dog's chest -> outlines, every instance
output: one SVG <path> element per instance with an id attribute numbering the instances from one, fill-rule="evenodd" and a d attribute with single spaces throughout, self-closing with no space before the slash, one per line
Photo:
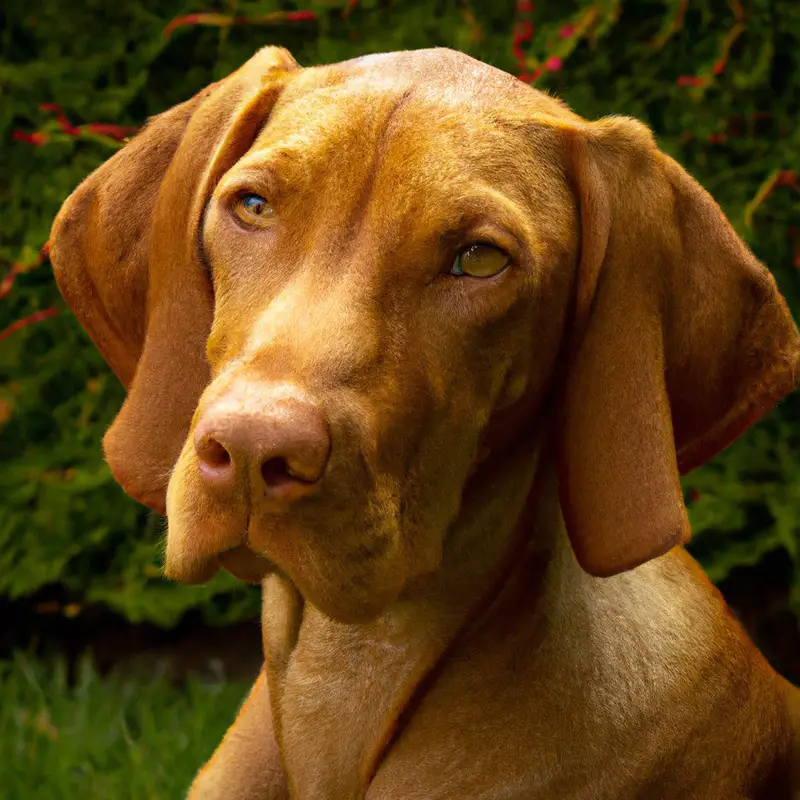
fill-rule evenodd
<path id="1" fill-rule="evenodd" d="M 634 636 L 635 628 L 625 632 L 620 613 L 608 624 L 571 613 L 568 626 L 553 613 L 519 613 L 527 604 L 523 580 L 495 606 L 492 617 L 460 638 L 441 663 L 442 650 L 462 623 L 464 608 L 433 614 L 417 605 L 382 621 L 378 628 L 340 626 L 312 613 L 304 617 L 297 643 L 277 676 L 274 697 L 281 749 L 294 796 L 306 800 L 482 800 L 551 800 L 556 797 L 592 800 L 666 800 L 701 797 L 705 800 L 745 800 L 753 773 L 751 744 L 760 737 L 742 732 L 747 694 L 752 688 L 744 661 L 732 674 L 720 670 L 713 682 L 698 680 L 695 692 L 679 674 L 704 675 L 703 665 L 720 663 L 710 652 L 699 661 L 700 646 L 673 646 L 684 672 L 680 674 L 667 653 L 668 624 L 660 625 L 661 638 Z M 632 593 L 639 618 L 651 592 Z M 703 625 L 679 626 L 697 636 Z M 655 650 L 648 658 L 641 653 L 648 640 Z M 621 612 L 624 596 L 617 594 L 614 607 Z M 711 754 L 727 753 L 724 766 Z"/>
<path id="2" fill-rule="evenodd" d="M 499 715 L 496 709 L 484 708 L 481 712 L 465 698 L 460 705 L 440 706 L 435 714 L 427 715 L 424 708 L 386 756 L 365 795 L 365 800 L 551 800 L 558 797 L 573 800 L 684 800 L 689 797 L 707 800 L 756 800 L 745 788 L 747 782 L 740 769 L 741 753 L 730 752 L 731 761 L 723 763 L 718 759 L 719 746 L 700 739 L 691 743 L 688 751 L 662 752 L 671 745 L 668 721 L 648 731 L 619 732 L 618 737 L 598 729 L 595 736 L 586 726 L 571 724 L 567 708 L 559 721 L 542 716 L 538 722 L 528 703 L 521 701 L 517 711 L 505 707 Z M 522 723 L 523 708 L 530 712 Z"/>
<path id="3" fill-rule="evenodd" d="M 463 620 L 462 613 L 439 614 L 426 625 L 418 625 L 418 607 L 406 618 L 401 609 L 393 620 L 384 618 L 374 632 L 367 626 L 338 625 L 311 611 L 304 618 L 298 641 L 286 663 L 272 674 L 271 689 L 280 745 L 293 796 L 310 800 L 361 800 L 393 735 L 397 719 L 417 687 Z"/>
<path id="4" fill-rule="evenodd" d="M 732 672 L 717 669 L 714 681 L 702 678 L 720 659 L 708 653 L 699 659 L 698 648 L 676 648 L 686 672 L 680 680 L 665 652 L 669 626 L 662 626 L 662 637 L 651 637 L 652 654 L 643 657 L 645 637 L 638 637 L 639 651 L 623 637 L 618 616 L 614 628 L 571 616 L 569 625 L 556 624 L 553 614 L 515 616 L 513 612 L 521 607 L 521 595 L 514 593 L 490 624 L 463 640 L 424 697 L 382 762 L 366 795 L 366 800 L 553 800 L 683 800 L 688 797 L 716 800 L 750 800 L 760 769 L 757 763 L 766 732 L 744 729 L 752 714 L 750 692 L 760 679 L 744 658 Z"/>

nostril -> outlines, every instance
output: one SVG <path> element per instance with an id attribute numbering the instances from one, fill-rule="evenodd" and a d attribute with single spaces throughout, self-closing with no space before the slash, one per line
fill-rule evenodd
<path id="1" fill-rule="evenodd" d="M 194 450 L 202 480 L 211 490 L 228 492 L 250 488 L 253 496 L 263 496 L 271 503 L 287 504 L 318 489 L 328 464 L 332 444 L 327 422 L 320 410 L 306 403 L 282 399 L 278 402 L 260 401 L 258 410 L 231 408 L 231 399 L 224 406 L 207 409 L 194 429 Z"/>
<path id="2" fill-rule="evenodd" d="M 264 462 L 261 467 L 261 474 L 266 485 L 272 487 L 280 486 L 294 482 L 305 482 L 301 477 L 293 473 L 286 460 L 282 457 L 273 457 Z"/>
<path id="3" fill-rule="evenodd" d="M 231 456 L 227 449 L 217 440 L 211 437 L 205 437 L 196 446 L 196 451 L 198 456 L 204 465 L 217 469 L 222 469 L 231 465 Z"/>

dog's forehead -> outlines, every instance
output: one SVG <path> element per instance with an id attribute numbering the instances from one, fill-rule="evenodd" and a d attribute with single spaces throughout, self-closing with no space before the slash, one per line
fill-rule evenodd
<path id="1" fill-rule="evenodd" d="M 418 102 L 432 118 L 451 113 L 459 108 L 489 111 L 500 117 L 536 114 L 545 114 L 553 117 L 574 116 L 562 102 L 533 88 L 507 73 L 459 52 L 444 47 L 368 55 L 338 63 L 301 69 L 289 75 L 278 109 L 292 104 L 294 111 L 303 106 L 330 108 L 338 104 L 348 112 L 360 107 L 382 105 L 408 99 Z"/>
<path id="2" fill-rule="evenodd" d="M 576 118 L 563 103 L 501 71 L 461 53 L 441 48 L 365 56 L 337 64 L 299 69 L 286 74 L 280 96 L 246 163 L 257 166 L 263 153 L 272 161 L 277 153 L 308 169 L 356 174 L 379 163 L 383 169 L 388 163 L 421 172 L 436 173 L 439 178 L 468 179 L 468 172 L 493 172 L 521 159 L 533 117 Z"/>
<path id="3" fill-rule="evenodd" d="M 423 240 L 430 227 L 452 226 L 470 210 L 494 208 L 510 199 L 519 205 L 549 208 L 549 227 L 560 228 L 569 206 L 562 187 L 558 139 L 550 134 L 549 125 L 531 126 L 534 116 L 551 119 L 576 116 L 560 102 L 501 71 L 455 51 L 440 49 L 383 54 L 332 65 L 291 71 L 286 76 L 278 99 L 251 149 L 232 172 L 230 181 L 241 181 L 243 174 L 258 185 L 258 175 L 268 176 L 261 185 L 271 197 L 312 198 L 320 220 L 365 215 L 372 199 L 385 238 L 395 230 L 415 230 Z"/>

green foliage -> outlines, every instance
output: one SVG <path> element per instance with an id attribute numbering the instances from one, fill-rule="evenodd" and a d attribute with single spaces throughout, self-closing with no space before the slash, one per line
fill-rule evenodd
<path id="1" fill-rule="evenodd" d="M 532 12 L 506 0 L 425 0 L 418 2 L 311 0 L 303 7 L 316 13 L 316 20 L 255 21 L 269 12 L 298 10 L 292 3 L 273 0 L 144 0 L 85 0 L 78 2 L 6 0 L 0 44 L 0 142 L 4 167 L 0 179 L 0 264 L 33 265 L 58 207 L 80 180 L 121 146 L 114 138 L 84 127 L 91 122 L 134 127 L 233 70 L 264 44 L 286 45 L 303 65 L 335 61 L 371 52 L 443 45 L 458 48 L 513 73 L 539 74 L 535 85 L 551 90 L 588 118 L 619 112 L 637 116 L 652 126 L 660 143 L 714 194 L 736 227 L 773 271 L 796 312 L 800 307 L 796 229 L 800 198 L 789 171 L 800 165 L 800 84 L 800 5 L 794 0 L 661 0 L 536 3 Z M 0 330 L 37 311 L 55 307 L 61 314 L 28 326 L 0 341 L 0 593 L 22 597 L 49 583 L 61 584 L 78 603 L 103 602 L 134 619 L 172 625 L 187 608 L 200 605 L 214 621 L 232 620 L 257 609 L 257 594 L 222 576 L 206 587 L 171 586 L 160 579 L 161 524 L 121 493 L 101 457 L 100 442 L 124 395 L 77 323 L 63 307 L 46 264 L 21 272 L 8 296 L 0 299 Z M 768 550 L 784 548 L 798 566 L 793 603 L 800 612 L 800 451 L 797 398 L 792 399 L 718 458 L 686 478 L 697 553 L 716 581 L 736 566 L 754 563 Z M 245 20 L 232 26 L 184 25 L 162 35 L 172 18 L 201 11 Z M 54 112 L 38 108 L 43 103 L 58 103 L 76 130 L 63 131 Z M 514 53 L 515 39 L 527 62 L 520 66 Z M 533 24 L 533 35 L 527 42 L 525 23 Z"/>
<path id="2" fill-rule="evenodd" d="M 210 683 L 191 678 L 179 689 L 164 679 L 122 679 L 114 676 L 101 680 L 88 659 L 81 663 L 75 686 L 68 686 L 63 663 L 51 670 L 19 653 L 12 662 L 0 662 L 0 683 L 3 687 L 3 702 L 0 708 L 0 738 L 5 750 L 0 766 L 0 783 L 4 800 L 26 800 L 30 798 L 104 800 L 160 800 L 183 798 L 198 768 L 213 753 L 246 694 L 248 686 L 231 682 Z"/>

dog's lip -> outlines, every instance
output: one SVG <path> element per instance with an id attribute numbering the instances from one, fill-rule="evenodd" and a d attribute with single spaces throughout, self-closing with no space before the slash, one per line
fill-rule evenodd
<path id="1" fill-rule="evenodd" d="M 219 564 L 227 571 L 238 579 L 250 583 L 259 584 L 267 574 L 274 571 L 274 567 L 270 561 L 256 553 L 247 546 L 243 544 L 221 553 L 218 557 Z"/>
<path id="2" fill-rule="evenodd" d="M 172 559 L 168 555 L 165 565 L 165 575 L 170 580 L 191 585 L 197 585 L 206 583 L 212 579 L 220 569 L 218 558 L 193 559 L 188 562 Z"/>

